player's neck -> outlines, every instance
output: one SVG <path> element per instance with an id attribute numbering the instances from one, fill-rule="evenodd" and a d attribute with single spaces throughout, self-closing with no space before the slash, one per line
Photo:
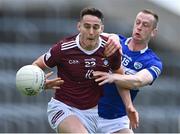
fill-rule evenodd
<path id="1" fill-rule="evenodd" d="M 147 43 L 143 43 L 136 41 L 132 39 L 128 42 L 128 46 L 131 51 L 139 51 L 144 49 L 149 45 Z"/>

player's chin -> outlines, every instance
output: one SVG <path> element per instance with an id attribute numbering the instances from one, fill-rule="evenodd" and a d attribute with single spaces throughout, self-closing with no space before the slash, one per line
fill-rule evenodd
<path id="1" fill-rule="evenodd" d="M 90 45 L 91 43 L 94 44 L 96 43 L 96 40 L 94 39 L 89 39 L 91 38 L 87 39 L 87 41 Z"/>
<path id="2" fill-rule="evenodd" d="M 133 39 L 137 41 L 141 41 L 142 39 L 143 38 L 139 35 L 135 35 L 134 34 Z"/>

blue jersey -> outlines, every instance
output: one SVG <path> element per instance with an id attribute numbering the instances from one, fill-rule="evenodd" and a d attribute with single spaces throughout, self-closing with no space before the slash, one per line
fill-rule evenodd
<path id="1" fill-rule="evenodd" d="M 147 69 L 151 74 L 153 77 L 153 81 L 161 74 L 162 68 L 162 63 L 160 59 L 158 57 L 151 49 L 147 48 L 144 49 L 140 51 L 133 51 L 129 50 L 128 45 L 127 45 L 131 38 L 126 38 L 120 35 L 119 36 L 121 41 L 122 49 L 122 65 L 126 74 L 135 74 L 141 70 L 143 69 Z M 100 116 L 107 119 L 113 119 L 121 117 L 126 115 L 126 112 L 124 104 L 119 94 L 115 84 L 114 83 L 112 84 L 105 84 L 104 87 L 104 94 L 100 99 L 98 105 L 98 110 L 99 116 Z M 130 90 L 132 101 L 134 100 L 139 90 L 137 89 L 132 89 L 134 90 Z"/>

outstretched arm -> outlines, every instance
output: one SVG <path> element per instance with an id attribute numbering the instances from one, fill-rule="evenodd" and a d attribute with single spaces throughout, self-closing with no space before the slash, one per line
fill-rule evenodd
<path id="1" fill-rule="evenodd" d="M 51 76 L 52 76 L 53 72 L 50 72 L 46 74 L 46 77 L 45 82 L 46 80 L 45 85 L 45 89 L 50 89 L 55 90 L 60 88 L 60 84 L 61 86 L 64 82 L 64 80 L 63 80 L 59 77 L 51 79 L 48 78 Z M 44 61 L 44 56 L 43 55 L 41 56 L 32 63 L 32 64 L 37 66 L 44 70 L 48 68 L 45 64 Z"/>
<path id="2" fill-rule="evenodd" d="M 115 73 L 111 74 L 106 72 L 97 71 L 93 72 L 93 74 L 96 78 L 96 80 L 94 80 L 100 84 L 98 85 L 102 85 L 106 83 L 113 83 L 113 82 L 120 86 L 120 87 L 124 88 L 133 89 L 141 87 L 149 84 L 152 83 L 153 79 L 152 75 L 151 74 L 148 70 L 144 69 L 140 71 L 133 75 L 119 74 Z"/>

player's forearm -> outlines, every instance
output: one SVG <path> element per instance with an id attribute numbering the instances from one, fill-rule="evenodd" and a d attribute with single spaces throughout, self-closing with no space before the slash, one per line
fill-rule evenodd
<path id="1" fill-rule="evenodd" d="M 44 63 L 43 56 L 41 56 L 33 62 L 32 65 L 34 65 L 38 66 L 42 69 L 43 69 L 47 68 L 45 64 Z"/>
<path id="2" fill-rule="evenodd" d="M 133 75 L 125 75 L 113 74 L 115 75 L 114 78 L 114 82 L 118 85 L 123 88 L 133 89 L 145 86 L 146 85 L 150 85 L 148 84 L 152 83 L 153 79 L 153 77 L 149 71 L 145 69 L 142 70 L 137 73 Z"/>
<path id="3" fill-rule="evenodd" d="M 129 90 L 120 88 L 121 87 L 118 87 L 118 91 L 122 99 L 126 109 L 128 109 L 128 108 L 133 106 L 132 101 L 131 99 Z"/>
<path id="4" fill-rule="evenodd" d="M 113 74 L 114 76 L 114 81 L 116 84 L 122 88 L 132 89 L 141 87 L 142 85 L 143 87 L 143 81 L 140 77 L 133 75 L 125 75 Z"/>
<path id="5" fill-rule="evenodd" d="M 125 89 L 120 89 L 122 90 L 118 90 L 121 97 L 125 106 L 127 116 L 128 116 L 130 123 L 130 128 L 137 128 L 139 125 L 139 117 L 138 113 L 133 105 L 130 94 L 130 91 Z"/>

